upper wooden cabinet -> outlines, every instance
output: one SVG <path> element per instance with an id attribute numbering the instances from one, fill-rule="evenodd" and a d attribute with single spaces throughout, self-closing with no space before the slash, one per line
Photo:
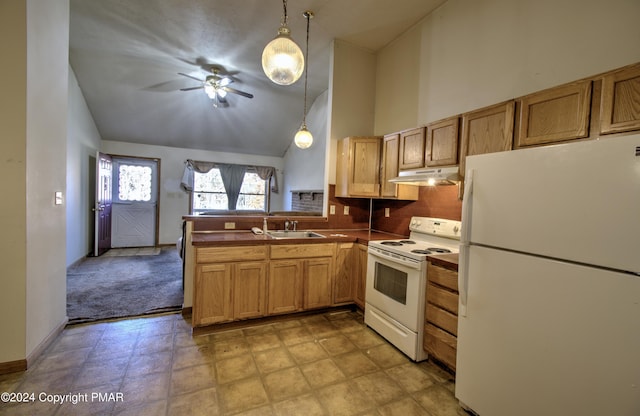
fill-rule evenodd
<path id="1" fill-rule="evenodd" d="M 421 127 L 401 132 L 400 134 L 399 165 L 399 170 L 405 170 L 425 167 L 425 127 Z"/>
<path id="2" fill-rule="evenodd" d="M 378 197 L 380 194 L 380 176 L 381 148 L 381 137 L 378 136 L 374 137 L 347 137 L 342 139 L 338 142 L 336 174 L 336 197 Z"/>
<path id="3" fill-rule="evenodd" d="M 512 100 L 503 103 L 463 114 L 462 119 L 460 170 L 461 175 L 465 175 L 465 160 L 467 156 L 511 150 L 513 141 L 514 117 L 515 102 Z"/>
<path id="4" fill-rule="evenodd" d="M 640 130 L 640 64 L 636 64 L 632 66 L 623 68 L 605 75 L 602 79 L 601 112 L 601 127 L 600 132 L 603 134 L 621 132 L 635 130 Z"/>
<path id="5" fill-rule="evenodd" d="M 336 179 L 336 197 L 388 198 L 393 199 L 418 200 L 418 188 L 408 185 L 390 185 L 387 180 L 397 176 L 398 170 L 398 138 L 391 138 L 385 141 L 379 136 L 371 137 L 347 137 L 338 141 L 337 152 Z"/>
<path id="6" fill-rule="evenodd" d="M 459 116 L 431 123 L 426 126 L 426 139 L 425 162 L 425 166 L 441 166 L 454 165 L 458 164 L 459 121 Z"/>
<path id="7" fill-rule="evenodd" d="M 525 96 L 517 100 L 519 110 L 518 127 L 514 142 L 514 147 L 518 148 L 584 138 L 589 136 L 589 124 L 592 84 L 591 80 L 578 82 L 553 88 Z"/>
<path id="8" fill-rule="evenodd" d="M 384 136 L 382 143 L 382 159 L 380 176 L 381 190 L 380 196 L 383 198 L 407 200 L 417 200 L 419 195 L 419 191 L 418 187 L 404 184 L 396 184 L 387 180 L 398 176 L 399 169 L 398 168 L 399 154 L 400 134 L 397 133 Z"/>

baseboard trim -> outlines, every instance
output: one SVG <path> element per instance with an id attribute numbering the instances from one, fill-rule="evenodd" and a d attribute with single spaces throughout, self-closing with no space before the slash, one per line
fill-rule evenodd
<path id="1" fill-rule="evenodd" d="M 27 362 L 26 358 L 21 360 L 12 361 L 0 363 L 0 375 L 18 372 L 26 371 L 27 367 Z"/>

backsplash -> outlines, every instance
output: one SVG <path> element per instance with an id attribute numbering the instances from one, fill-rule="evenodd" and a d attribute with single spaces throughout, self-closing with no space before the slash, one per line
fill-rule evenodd
<path id="1" fill-rule="evenodd" d="M 416 216 L 441 218 L 461 221 L 462 201 L 458 199 L 458 186 L 421 186 L 420 188 L 418 201 L 373 200 L 372 228 L 379 231 L 383 231 L 403 235 L 408 235 L 409 231 L 409 224 L 411 217 Z M 390 217 L 385 217 L 385 208 L 389 208 Z"/>

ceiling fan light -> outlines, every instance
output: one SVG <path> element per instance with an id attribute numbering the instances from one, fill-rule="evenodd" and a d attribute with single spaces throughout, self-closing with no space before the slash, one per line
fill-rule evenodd
<path id="1" fill-rule="evenodd" d="M 217 93 L 220 98 L 225 98 L 227 94 L 227 90 L 226 92 L 225 90 L 221 88 L 216 90 Z"/>
<path id="2" fill-rule="evenodd" d="M 313 137 L 305 125 L 303 124 L 296 134 L 294 138 L 294 142 L 298 148 L 303 149 L 307 149 L 312 145 L 313 141 Z"/>
<path id="3" fill-rule="evenodd" d="M 262 65 L 265 75 L 273 82 L 280 85 L 290 85 L 297 81 L 302 75 L 304 68 L 304 58 L 301 48 L 291 39 L 289 29 L 285 26 L 281 26 L 278 32 L 278 36 L 273 40 L 267 44 L 263 51 L 262 58 Z"/>
<path id="4" fill-rule="evenodd" d="M 204 88 L 205 93 L 207 94 L 210 99 L 214 99 L 216 96 L 216 90 L 213 85 L 211 85 L 207 83 L 205 83 Z"/>

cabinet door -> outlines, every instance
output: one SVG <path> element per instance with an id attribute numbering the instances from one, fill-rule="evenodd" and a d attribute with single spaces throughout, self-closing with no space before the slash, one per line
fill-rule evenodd
<path id="1" fill-rule="evenodd" d="M 350 172 L 349 177 L 350 179 L 349 196 L 365 196 L 374 197 L 379 196 L 380 190 L 380 183 L 379 172 L 381 156 L 381 140 L 377 138 L 354 138 L 351 147 L 350 153 L 352 156 L 350 166 Z"/>
<path id="2" fill-rule="evenodd" d="M 332 278 L 333 272 L 333 258 L 328 257 L 306 260 L 304 262 L 304 309 L 309 309 L 327 307 L 332 304 L 332 292 L 333 282 Z"/>
<path id="3" fill-rule="evenodd" d="M 603 76 L 602 88 L 601 109 L 601 134 L 620 132 L 635 130 L 640 130 L 640 64 L 635 65 Z"/>
<path id="4" fill-rule="evenodd" d="M 383 143 L 382 158 L 381 181 L 381 196 L 386 197 L 393 198 L 397 197 L 397 191 L 398 185 L 387 180 L 398 176 L 398 158 L 400 134 L 391 134 L 383 137 Z"/>
<path id="5" fill-rule="evenodd" d="M 458 164 L 459 121 L 458 116 L 432 123 L 427 126 L 425 162 L 426 166 L 441 166 L 454 165 Z"/>
<path id="6" fill-rule="evenodd" d="M 302 304 L 301 300 L 302 290 L 302 262 L 299 260 L 271 260 L 269 268 L 267 310 L 268 314 L 277 314 L 295 312 L 301 310 Z"/>
<path id="7" fill-rule="evenodd" d="M 354 243 L 339 243 L 337 249 L 335 268 L 335 273 L 333 295 L 333 303 L 336 304 L 348 303 L 353 301 L 354 280 L 355 262 L 355 253 Z"/>
<path id="8" fill-rule="evenodd" d="M 232 305 L 231 276 L 231 265 L 227 264 L 206 264 L 197 267 L 195 286 L 195 293 L 193 309 L 193 315 L 194 325 L 197 326 L 229 321 L 233 319 Z"/>
<path id="9" fill-rule="evenodd" d="M 355 303 L 360 307 L 364 309 L 365 305 L 366 284 L 367 262 L 367 246 L 362 244 L 358 244 L 357 252 L 356 269 L 355 277 L 354 281 L 355 285 L 354 296 Z"/>
<path id="10" fill-rule="evenodd" d="M 233 283 L 233 314 L 235 319 L 242 319 L 265 316 L 266 280 L 266 262 L 252 262 L 250 263 L 240 263 L 234 264 Z"/>
<path id="11" fill-rule="evenodd" d="M 421 127 L 403 132 L 400 134 L 399 165 L 399 169 L 402 170 L 412 169 L 424 167 L 425 147 L 425 128 Z"/>
<path id="12" fill-rule="evenodd" d="M 592 82 L 588 80 L 558 87 L 535 93 L 519 99 L 519 125 L 515 141 L 515 147 L 519 148 L 527 146 L 546 144 L 588 137 L 589 128 Z"/>
<path id="13" fill-rule="evenodd" d="M 463 114 L 462 120 L 460 174 L 465 175 L 465 160 L 466 156 L 511 150 L 513 141 L 514 115 L 515 104 L 513 100 L 497 105 Z"/>

